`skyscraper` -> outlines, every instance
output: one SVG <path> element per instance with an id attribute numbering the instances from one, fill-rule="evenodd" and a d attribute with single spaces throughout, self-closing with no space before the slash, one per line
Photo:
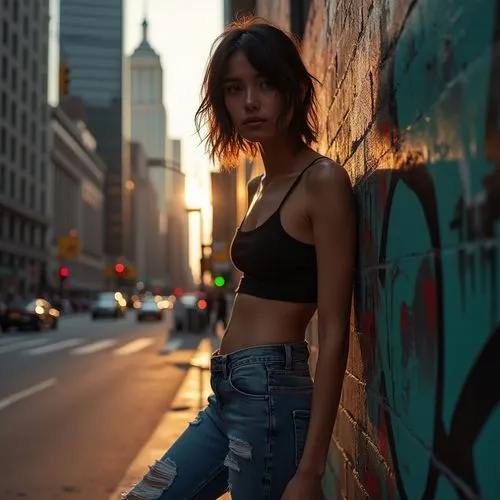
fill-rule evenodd
<path id="1" fill-rule="evenodd" d="M 82 98 L 85 108 L 87 126 L 97 140 L 97 152 L 107 165 L 105 223 L 105 252 L 115 259 L 122 256 L 126 258 L 131 248 L 130 222 L 131 218 L 130 181 L 130 117 L 127 107 L 129 103 L 124 75 L 123 56 L 124 0 L 61 0 L 60 9 L 60 59 L 70 70 L 70 80 L 69 93 Z"/>
<path id="2" fill-rule="evenodd" d="M 48 0 L 27 2 L 4 0 L 0 8 L 0 290 L 2 294 L 17 293 L 28 295 L 36 293 L 47 285 L 47 231 L 50 218 L 49 190 L 50 178 L 47 137 L 49 120 L 47 101 L 48 27 Z"/>
<path id="3" fill-rule="evenodd" d="M 149 159 L 149 175 L 156 192 L 158 204 L 160 244 L 158 261 L 155 267 L 155 281 L 164 285 L 168 284 L 167 253 L 167 228 L 168 224 L 167 205 L 167 193 L 171 178 L 171 174 L 166 167 L 167 132 L 166 113 L 163 101 L 163 70 L 160 57 L 151 46 L 148 40 L 148 23 L 145 18 L 142 24 L 142 39 L 139 45 L 130 57 L 131 91 L 131 110 L 132 136 L 133 140 L 142 144 Z"/>

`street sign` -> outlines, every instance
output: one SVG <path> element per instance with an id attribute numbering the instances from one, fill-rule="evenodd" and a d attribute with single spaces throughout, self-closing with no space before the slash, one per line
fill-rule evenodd
<path id="1" fill-rule="evenodd" d="M 58 242 L 58 253 L 60 259 L 73 259 L 77 258 L 80 254 L 80 241 L 78 236 L 74 235 L 68 235 L 59 237 Z"/>

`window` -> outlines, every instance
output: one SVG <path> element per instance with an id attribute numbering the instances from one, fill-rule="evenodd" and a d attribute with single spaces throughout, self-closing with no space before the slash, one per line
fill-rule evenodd
<path id="1" fill-rule="evenodd" d="M 9 26 L 7 20 L 4 20 L 3 23 L 3 32 L 2 41 L 5 47 L 6 46 L 8 45 L 9 35 Z"/>
<path id="2" fill-rule="evenodd" d="M 12 162 L 15 162 L 17 157 L 17 142 L 15 136 L 11 136 L 10 145 L 10 158 Z"/>
<path id="3" fill-rule="evenodd" d="M 21 179 L 20 186 L 20 200 L 22 204 L 26 203 L 26 180 L 23 176 Z"/>
<path id="4" fill-rule="evenodd" d="M 4 55 L 2 58 L 1 71 L 2 80 L 5 81 L 7 80 L 8 76 L 8 63 L 7 56 Z"/>
<path id="5" fill-rule="evenodd" d="M 23 79 L 22 84 L 22 101 L 25 102 L 27 101 L 28 97 L 28 86 L 27 81 Z"/>
<path id="6" fill-rule="evenodd" d="M 11 198 L 15 198 L 16 192 L 16 178 L 15 173 L 14 171 L 10 171 L 9 180 L 10 181 L 9 192 Z"/>
<path id="7" fill-rule="evenodd" d="M 23 47 L 22 52 L 22 66 L 23 70 L 27 70 L 28 66 L 28 51 L 27 47 Z"/>
<path id="8" fill-rule="evenodd" d="M 42 215 L 45 215 L 46 209 L 46 193 L 44 189 L 43 188 L 40 192 L 40 210 Z"/>
<path id="9" fill-rule="evenodd" d="M 27 133 L 27 116 L 26 111 L 24 111 L 22 112 L 21 123 L 21 133 L 24 138 L 26 137 Z"/>
<path id="10" fill-rule="evenodd" d="M 7 134 L 6 129 L 2 127 L 0 130 L 0 154 L 6 155 L 7 143 Z"/>
<path id="11" fill-rule="evenodd" d="M 17 72 L 16 68 L 12 68 L 11 77 L 11 88 L 14 93 L 17 89 Z"/>
<path id="12" fill-rule="evenodd" d="M 14 127 L 18 126 L 17 125 L 17 108 L 16 103 L 17 102 L 13 101 L 11 103 L 11 125 Z"/>
<path id="13" fill-rule="evenodd" d="M 12 51 L 16 59 L 18 56 L 18 38 L 17 33 L 13 33 L 12 38 Z"/>
<path id="14" fill-rule="evenodd" d="M 21 147 L 21 168 L 24 172 L 26 170 L 27 166 L 27 155 L 26 146 L 23 144 Z"/>
<path id="15" fill-rule="evenodd" d="M 0 193 L 5 193 L 6 187 L 6 166 L 3 164 L 1 164 L 0 167 Z"/>
<path id="16" fill-rule="evenodd" d="M 31 184 L 30 187 L 29 206 L 31 209 L 35 209 L 35 188 L 34 184 Z"/>
<path id="17" fill-rule="evenodd" d="M 5 119 L 7 115 L 7 96 L 5 91 L 2 91 L 1 93 L 0 104 L 0 117 Z"/>
<path id="18" fill-rule="evenodd" d="M 13 215 L 11 214 L 9 217 L 9 239 L 12 241 L 16 240 L 15 239 L 15 219 Z"/>

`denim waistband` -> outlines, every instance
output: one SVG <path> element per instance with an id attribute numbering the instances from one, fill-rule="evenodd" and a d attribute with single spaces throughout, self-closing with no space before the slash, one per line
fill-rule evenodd
<path id="1" fill-rule="evenodd" d="M 211 372 L 215 373 L 219 372 L 228 373 L 230 368 L 234 368 L 240 365 L 252 363 L 277 363 L 282 364 L 286 368 L 292 368 L 294 363 L 302 361 L 308 362 L 309 354 L 308 342 L 304 341 L 302 342 L 256 346 L 243 349 L 227 354 L 219 354 L 216 350 L 211 358 Z"/>

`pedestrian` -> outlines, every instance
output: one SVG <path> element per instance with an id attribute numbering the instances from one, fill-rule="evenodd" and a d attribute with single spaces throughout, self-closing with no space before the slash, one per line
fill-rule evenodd
<path id="1" fill-rule="evenodd" d="M 348 350 L 348 330 L 355 261 L 356 214 L 351 183 L 344 169 L 312 149 L 317 133 L 315 79 L 306 69 L 294 39 L 264 20 L 254 18 L 230 25 L 216 41 L 204 78 L 202 102 L 196 116 L 197 128 L 207 127 L 207 145 L 212 159 L 227 168 L 237 165 L 240 155 L 262 158 L 265 173 L 249 181 L 248 188 L 249 206 L 246 216 L 236 231 L 231 250 L 232 262 L 243 274 L 237 289 L 230 319 L 219 348 L 211 357 L 211 384 L 214 394 L 209 397 L 208 405 L 139 483 L 122 497 L 127 500 L 150 499 L 172 500 L 191 499 L 209 500 L 219 498 L 228 488 L 234 500 L 317 500 L 321 498 L 321 483 L 342 386 Z M 319 355 L 313 384 L 308 364 L 309 349 L 305 339 L 306 327 L 316 311 L 318 315 Z"/>

